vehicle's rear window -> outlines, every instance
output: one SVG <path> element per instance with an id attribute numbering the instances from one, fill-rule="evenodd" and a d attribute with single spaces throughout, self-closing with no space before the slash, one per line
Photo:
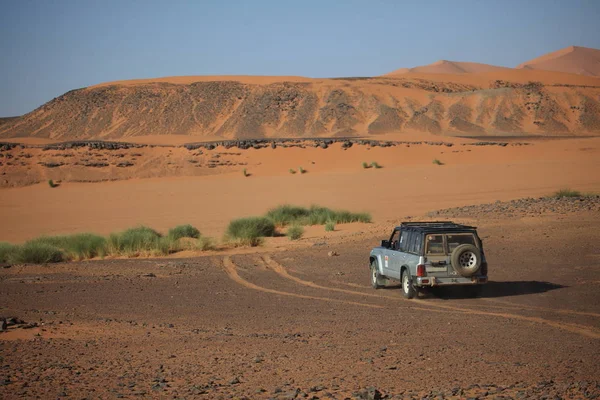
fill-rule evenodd
<path id="1" fill-rule="evenodd" d="M 443 239 L 443 235 L 435 235 L 431 234 L 426 236 L 426 254 L 434 255 L 437 254 L 445 254 Z"/>
<path id="2" fill-rule="evenodd" d="M 454 249 L 460 245 L 464 244 L 468 244 L 475 245 L 475 239 L 473 234 L 469 233 L 463 233 L 459 234 L 450 234 L 446 235 L 447 239 L 448 247 L 450 254 Z"/>

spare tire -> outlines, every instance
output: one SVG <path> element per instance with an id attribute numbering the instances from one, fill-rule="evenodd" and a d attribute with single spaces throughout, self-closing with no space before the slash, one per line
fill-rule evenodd
<path id="1" fill-rule="evenodd" d="M 460 275 L 464 277 L 469 277 L 475 274 L 480 269 L 482 260 L 481 253 L 476 246 L 469 244 L 462 244 L 455 248 L 451 255 L 451 263 L 454 270 Z"/>

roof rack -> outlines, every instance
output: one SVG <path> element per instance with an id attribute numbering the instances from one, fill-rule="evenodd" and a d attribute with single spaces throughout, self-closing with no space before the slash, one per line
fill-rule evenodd
<path id="1" fill-rule="evenodd" d="M 422 229 L 445 229 L 449 230 L 466 229 L 477 229 L 473 226 L 464 225 L 455 223 L 451 221 L 425 221 L 421 222 L 415 221 L 417 222 L 402 222 L 400 227 L 412 227 L 417 229 L 421 228 Z"/>
<path id="2" fill-rule="evenodd" d="M 423 222 L 401 222 L 401 225 L 411 226 L 412 225 L 426 225 L 445 224 L 443 225 L 452 224 L 456 224 L 452 221 L 425 221 Z"/>

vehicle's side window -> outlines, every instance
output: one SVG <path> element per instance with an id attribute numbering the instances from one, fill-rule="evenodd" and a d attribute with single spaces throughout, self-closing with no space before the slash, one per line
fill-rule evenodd
<path id="1" fill-rule="evenodd" d="M 412 252 L 416 254 L 420 254 L 421 253 L 422 245 L 422 235 L 419 233 L 415 233 L 414 237 L 415 235 L 413 250 Z"/>
<path id="2" fill-rule="evenodd" d="M 431 234 L 426 236 L 426 254 L 431 255 L 441 255 L 445 254 L 444 246 L 443 241 L 443 235 L 435 235 Z"/>
<path id="3" fill-rule="evenodd" d="M 400 231 L 394 231 L 390 240 L 390 249 L 395 250 L 397 250 L 399 245 L 399 243 Z"/>
<path id="4" fill-rule="evenodd" d="M 417 236 L 419 236 L 420 235 L 416 232 L 412 231 L 408 237 L 408 252 L 410 253 L 414 253 L 415 251 L 415 241 L 417 240 Z"/>
<path id="5" fill-rule="evenodd" d="M 412 244 L 415 234 L 413 231 L 408 231 L 407 238 L 406 248 L 406 252 L 410 252 Z"/>
<path id="6" fill-rule="evenodd" d="M 408 246 L 409 232 L 407 231 L 403 231 L 401 232 L 400 241 L 400 251 L 405 252 L 408 250 Z"/>

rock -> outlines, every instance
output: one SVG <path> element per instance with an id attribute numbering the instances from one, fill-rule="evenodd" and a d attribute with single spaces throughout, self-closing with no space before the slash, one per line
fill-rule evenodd
<path id="1" fill-rule="evenodd" d="M 335 251 L 329 251 L 328 254 L 329 257 L 332 257 L 340 255 Z"/>
<path id="2" fill-rule="evenodd" d="M 7 326 L 8 326 L 6 321 L 7 320 L 3 319 L 1 320 L 0 321 L 0 332 L 6 331 L 7 330 Z"/>
<path id="3" fill-rule="evenodd" d="M 236 377 L 232 379 L 229 382 L 229 384 L 233 385 L 241 383 L 240 382 L 240 381 L 238 377 Z"/>

